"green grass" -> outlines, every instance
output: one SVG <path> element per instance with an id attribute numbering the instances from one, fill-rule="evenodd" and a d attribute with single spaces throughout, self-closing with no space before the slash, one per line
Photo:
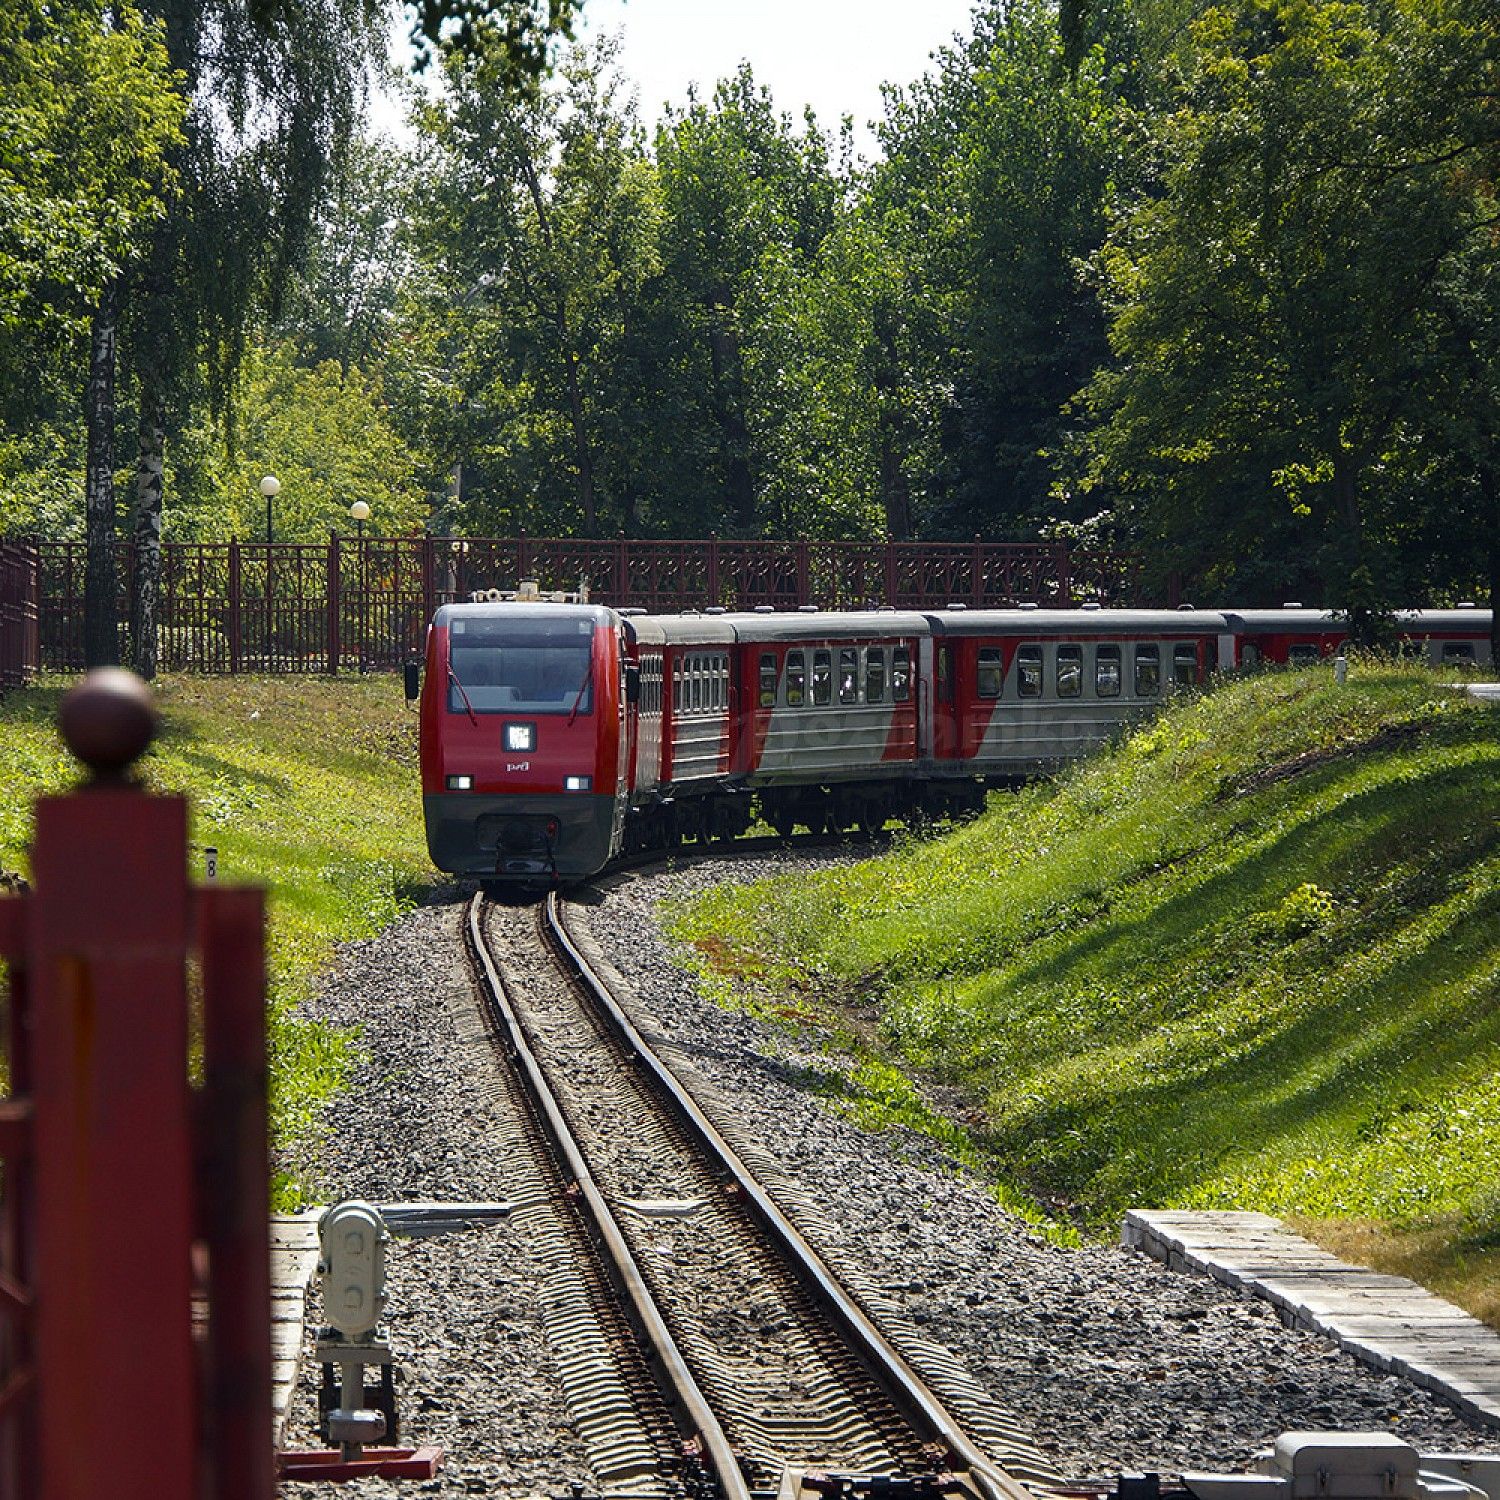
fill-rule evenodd
<path id="1" fill-rule="evenodd" d="M 917 1080 L 924 1102 L 1008 1190 L 1061 1221 L 1108 1232 L 1128 1205 L 1255 1207 L 1319 1224 L 1370 1223 L 1431 1259 L 1444 1247 L 1487 1276 L 1500 1243 L 1500 924 L 1500 715 L 1464 697 L 1455 676 L 1389 663 L 1358 662 L 1341 690 L 1319 669 L 1239 680 L 1172 710 L 1058 781 L 992 797 L 985 818 L 933 843 L 909 843 L 873 861 L 749 887 L 719 889 L 671 918 L 720 994 L 827 1030 L 859 1059 L 845 1090 L 865 1113 L 882 1114 L 881 1093 L 859 1083 L 872 1058 Z"/>
<path id="2" fill-rule="evenodd" d="M 141 766 L 151 790 L 190 794 L 191 865 L 199 874 L 203 846 L 217 846 L 221 881 L 264 885 L 268 891 L 273 1130 L 280 1157 L 290 1167 L 277 1175 L 278 1204 L 294 1203 L 322 1109 L 348 1069 L 351 1036 L 298 1017 L 296 1008 L 338 941 L 373 935 L 397 917 L 433 877 L 423 840 L 416 766 L 415 718 L 406 713 L 397 679 L 223 678 L 168 677 L 159 684 L 164 730 Z M 0 760 L 0 869 L 26 875 L 33 797 L 70 788 L 79 778 L 54 729 L 57 703 L 66 684 L 47 684 L 0 699 L 0 729 L 7 752 Z"/>

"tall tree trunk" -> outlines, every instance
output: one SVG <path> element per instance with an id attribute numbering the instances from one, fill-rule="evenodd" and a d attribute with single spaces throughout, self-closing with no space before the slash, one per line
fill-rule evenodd
<path id="1" fill-rule="evenodd" d="M 882 419 L 879 462 L 881 494 L 888 536 L 893 540 L 905 541 L 910 538 L 910 487 L 893 432 L 888 424 Z"/>
<path id="2" fill-rule="evenodd" d="M 115 379 L 120 288 L 114 280 L 106 288 L 92 322 L 90 368 L 84 403 L 87 427 L 85 619 L 85 664 L 89 667 L 118 664 L 119 656 L 114 555 L 116 526 L 114 476 Z"/>
<path id="3" fill-rule="evenodd" d="M 596 510 L 593 457 L 587 433 L 578 363 L 561 286 L 549 265 L 546 277 L 552 288 L 551 314 L 565 368 L 566 384 L 577 474 L 579 499 L 584 515 L 585 533 L 591 536 L 596 532 Z M 554 253 L 550 219 L 537 172 L 527 150 L 522 146 L 518 155 L 543 242 L 550 260 Z"/>
<path id="4" fill-rule="evenodd" d="M 158 656 L 158 626 L 162 554 L 164 458 L 165 425 L 161 402 L 153 380 L 148 376 L 142 379 L 141 388 L 134 525 L 134 566 L 131 596 L 130 629 L 133 667 L 141 677 L 149 681 L 156 676 Z"/>
<path id="5" fill-rule="evenodd" d="M 1493 467 L 1485 463 L 1480 470 L 1480 482 L 1488 522 L 1487 531 L 1487 567 L 1490 608 L 1492 612 L 1491 639 L 1491 665 L 1494 670 L 1500 671 L 1500 485 Z"/>
<path id="6" fill-rule="evenodd" d="M 736 528 L 743 536 L 753 532 L 756 519 L 755 493 L 749 458 L 749 432 L 744 412 L 741 350 L 737 336 L 720 321 L 723 305 L 716 305 L 710 312 L 709 339 L 711 364 L 715 387 L 714 405 L 725 455 L 725 476 Z"/>
<path id="7" fill-rule="evenodd" d="M 1366 567 L 1362 518 L 1358 488 L 1358 466 L 1354 453 L 1340 440 L 1335 441 L 1332 484 L 1336 520 L 1343 528 L 1337 548 L 1343 575 L 1341 586 L 1350 639 L 1358 645 L 1374 645 L 1378 634 L 1376 601 L 1372 594 L 1373 582 Z"/>

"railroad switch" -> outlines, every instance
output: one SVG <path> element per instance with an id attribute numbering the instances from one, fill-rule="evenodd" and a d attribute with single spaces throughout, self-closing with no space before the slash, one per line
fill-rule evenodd
<path id="1" fill-rule="evenodd" d="M 833 1473 L 788 1467 L 783 1474 L 778 1500 L 801 1500 L 805 1497 L 818 1497 L 822 1500 L 950 1500 L 954 1497 L 971 1493 L 957 1475 L 946 1473 L 903 1475 Z"/>
<path id="2" fill-rule="evenodd" d="M 1196 1500 L 1500 1500 L 1500 1455 L 1424 1454 L 1387 1431 L 1361 1432 L 1284 1432 L 1277 1440 L 1271 1453 L 1262 1457 L 1259 1474 L 1237 1475 L 1183 1472 L 1182 1483 Z"/>
<path id="3" fill-rule="evenodd" d="M 317 1225 L 321 1254 L 317 1269 L 328 1326 L 319 1329 L 315 1354 L 323 1370 L 319 1394 L 319 1432 L 333 1451 L 282 1455 L 283 1478 L 348 1479 L 371 1473 L 387 1477 L 432 1477 L 442 1457 L 439 1449 L 408 1450 L 371 1445 L 394 1442 L 399 1430 L 394 1378 L 394 1354 L 379 1320 L 386 1304 L 385 1255 L 390 1236 L 379 1210 L 364 1201 L 348 1200 L 325 1210 Z M 370 1367 L 379 1370 L 378 1382 L 367 1386 L 365 1376 Z"/>

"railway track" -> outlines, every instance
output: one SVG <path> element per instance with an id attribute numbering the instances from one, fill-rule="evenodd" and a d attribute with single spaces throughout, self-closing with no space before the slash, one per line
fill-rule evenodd
<path id="1" fill-rule="evenodd" d="M 575 1410 L 600 1417 L 589 1441 L 602 1492 L 633 1496 L 686 1493 L 708 1497 L 888 1496 L 895 1500 L 1026 1500 L 1051 1477 L 1026 1438 L 1002 1418 L 980 1422 L 984 1439 L 976 1441 L 943 1384 L 945 1372 L 962 1388 L 962 1372 L 921 1369 L 864 1294 L 841 1281 L 617 1000 L 569 922 L 567 902 L 554 893 L 538 908 L 506 908 L 476 895 L 466 916 L 466 937 L 496 1046 L 508 1064 L 506 1085 L 523 1101 L 530 1143 L 553 1193 L 562 1194 L 580 1266 L 578 1311 L 595 1310 L 609 1357 L 580 1357 L 569 1399 Z"/>

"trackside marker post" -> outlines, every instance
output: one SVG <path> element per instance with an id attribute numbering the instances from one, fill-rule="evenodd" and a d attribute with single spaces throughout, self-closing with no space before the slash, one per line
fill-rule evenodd
<path id="1" fill-rule="evenodd" d="M 0 1492 L 41 1500 L 269 1500 L 273 1493 L 262 894 L 220 887 L 200 895 L 188 883 L 186 802 L 147 794 L 128 775 L 156 732 L 156 709 L 144 684 L 126 672 L 94 672 L 64 698 L 58 721 L 70 750 L 93 774 L 82 790 L 37 803 L 32 892 L 0 901 L 0 945 L 11 966 L 13 1022 L 18 993 L 30 1025 L 11 1027 L 9 1115 L 21 1122 L 0 1144 L 6 1160 L 5 1214 L 0 1236 L 0 1311 L 13 1278 L 26 1311 L 0 1331 L 0 1393 L 20 1382 L 20 1395 L 0 1407 Z M 195 948 L 203 959 L 203 1085 L 190 1085 L 187 962 Z M 25 1162 L 11 1194 L 11 1164 Z"/>

